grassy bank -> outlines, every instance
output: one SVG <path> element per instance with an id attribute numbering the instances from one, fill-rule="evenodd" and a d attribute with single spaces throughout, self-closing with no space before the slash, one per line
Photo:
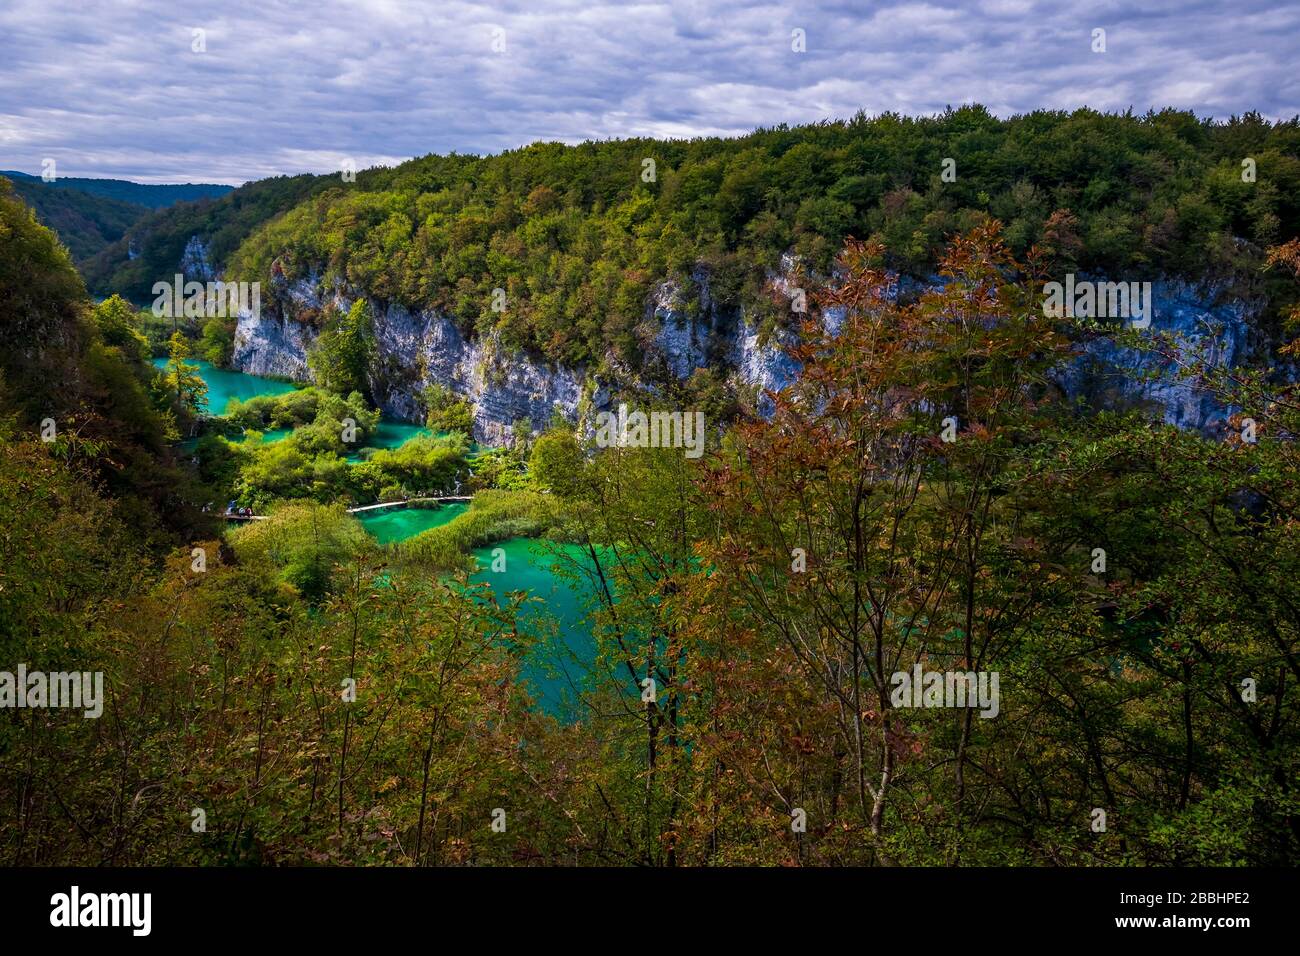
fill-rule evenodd
<path id="1" fill-rule="evenodd" d="M 441 571 L 473 568 L 472 550 L 514 537 L 540 537 L 559 522 L 559 501 L 549 495 L 530 490 L 504 490 L 494 489 L 477 493 L 466 512 L 446 525 L 428 530 L 396 545 L 394 549 L 399 559 Z"/>

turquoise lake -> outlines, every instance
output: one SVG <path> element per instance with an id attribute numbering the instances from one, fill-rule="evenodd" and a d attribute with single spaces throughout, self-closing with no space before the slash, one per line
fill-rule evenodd
<path id="1" fill-rule="evenodd" d="M 204 360 L 190 359 L 186 363 L 198 366 L 200 376 L 208 386 L 208 394 L 203 408 L 211 414 L 223 415 L 232 399 L 243 401 L 262 395 L 275 395 L 293 391 L 295 386 L 289 382 L 219 368 Z M 366 448 L 391 449 L 399 447 L 411 438 L 421 435 L 433 435 L 432 431 L 420 425 L 381 419 L 380 424 L 366 442 Z M 262 435 L 262 443 L 272 443 L 288 435 L 291 428 L 267 429 Z M 154 358 L 154 367 L 161 368 L 167 366 L 168 358 Z M 364 460 L 360 454 L 346 457 L 348 461 L 354 463 Z"/>
<path id="2" fill-rule="evenodd" d="M 211 414 L 223 415 L 231 399 L 237 398 L 244 401 L 259 395 L 287 393 L 295 390 L 292 383 L 274 379 L 221 369 L 204 360 L 190 359 L 186 363 L 198 366 L 200 375 L 208 386 L 208 393 L 204 408 Z M 165 367 L 169 360 L 165 358 L 155 358 L 152 363 L 159 368 Z"/>
<path id="3" fill-rule="evenodd" d="M 522 590 L 538 600 L 526 604 L 517 623 L 520 631 L 538 639 L 522 665 L 522 676 L 544 711 L 567 721 L 582 715 L 575 705 L 573 683 L 582 681 L 581 665 L 595 659 L 595 648 L 579 594 L 551 570 L 556 561 L 571 558 L 585 563 L 583 552 L 578 547 L 516 537 L 473 552 L 480 569 L 470 580 L 488 585 L 498 600 L 504 601 L 509 592 Z M 397 542 L 452 521 L 469 507 L 464 503 L 449 503 L 436 508 L 392 508 L 357 514 L 357 521 L 382 544 Z M 295 386 L 283 381 L 221 369 L 203 360 L 190 360 L 209 387 L 206 407 L 222 414 L 231 400 L 292 391 Z M 419 425 L 383 420 L 366 445 L 375 448 L 396 448 L 414 436 L 433 433 Z M 263 443 L 279 440 L 291 429 L 271 429 L 262 434 Z M 505 570 L 492 572 L 493 553 L 499 547 L 505 556 Z M 153 359 L 156 367 L 165 366 L 167 359 Z M 350 456 L 349 461 L 361 461 L 359 456 Z"/>
<path id="4" fill-rule="evenodd" d="M 420 508 L 412 507 L 385 509 L 361 513 L 355 516 L 365 529 L 382 545 L 404 540 L 432 528 L 447 524 L 468 509 L 468 503 L 451 502 L 435 508 Z"/>
<path id="5" fill-rule="evenodd" d="M 522 677 L 532 688 L 542 709 L 562 719 L 571 720 L 581 716 L 582 710 L 576 704 L 573 683 L 583 683 L 582 664 L 590 664 L 597 654 L 580 596 L 567 581 L 553 574 L 552 567 L 559 560 L 574 559 L 586 565 L 584 553 L 577 546 L 516 537 L 473 552 L 480 569 L 470 580 L 488 584 L 499 601 L 504 601 L 508 592 L 522 590 L 540 601 L 524 605 L 517 624 L 520 630 L 539 639 L 533 652 L 526 657 L 522 669 Z M 492 571 L 493 552 L 497 547 L 504 551 L 505 567 L 504 571 Z M 559 628 L 547 627 L 552 619 Z"/>
<path id="6" fill-rule="evenodd" d="M 365 446 L 378 449 L 391 449 L 399 447 L 407 441 L 418 436 L 435 434 L 430 429 L 414 424 L 381 419 L 374 433 L 366 439 Z M 365 460 L 360 454 L 346 456 L 349 462 L 355 463 Z"/>

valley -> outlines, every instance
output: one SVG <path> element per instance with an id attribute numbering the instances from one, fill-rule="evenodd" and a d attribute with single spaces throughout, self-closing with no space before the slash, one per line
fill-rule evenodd
<path id="1" fill-rule="evenodd" d="M 23 709 L 0 734 L 6 814 L 0 851 L 17 864 L 201 865 L 1060 866 L 1280 865 L 1295 862 L 1300 473 L 1296 338 L 1300 322 L 1300 124 L 1250 115 L 1210 121 L 1186 112 L 1045 111 L 1002 117 L 974 104 L 924 117 L 879 114 L 719 137 L 542 142 L 481 155 L 435 154 L 355 172 L 275 177 L 123 219 L 60 218 L 63 242 L 0 180 L 0 648 L 25 673 L 103 675 L 96 717 Z M 242 290 L 235 310 L 150 295 L 157 283 Z"/>

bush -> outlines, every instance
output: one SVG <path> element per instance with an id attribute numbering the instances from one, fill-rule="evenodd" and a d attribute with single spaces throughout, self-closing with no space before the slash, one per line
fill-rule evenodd
<path id="1" fill-rule="evenodd" d="M 230 532 L 230 542 L 241 561 L 264 566 L 281 581 L 313 601 L 318 601 L 328 592 L 335 565 L 343 562 L 371 545 L 370 539 L 359 523 L 348 514 L 342 505 L 323 505 L 311 502 L 296 502 L 282 505 L 274 509 L 267 520 L 251 522 Z"/>

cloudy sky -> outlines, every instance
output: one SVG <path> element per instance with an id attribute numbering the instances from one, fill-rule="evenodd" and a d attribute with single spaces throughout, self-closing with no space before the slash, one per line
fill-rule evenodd
<path id="1" fill-rule="evenodd" d="M 44 158 L 54 158 L 61 176 L 119 176 L 145 182 L 241 182 L 274 174 L 338 170 L 346 158 L 363 167 L 435 152 L 491 152 L 543 139 L 569 142 L 636 135 L 740 134 L 758 125 L 791 124 L 890 110 L 916 115 L 975 101 L 1004 116 L 1037 108 L 1145 109 L 1172 105 L 1219 118 L 1253 109 L 1275 119 L 1300 114 L 1300 4 L 1293 0 L 1128 0 L 1094 3 L 1078 0 L 810 0 L 776 4 L 696 0 L 620 4 L 589 0 L 326 0 L 297 4 L 265 0 L 111 2 L 107 0 L 0 0 L 0 166 L 39 174 Z M 1105 29 L 1105 52 L 1092 52 L 1096 29 Z M 803 30 L 805 53 L 793 50 L 795 30 Z"/>

